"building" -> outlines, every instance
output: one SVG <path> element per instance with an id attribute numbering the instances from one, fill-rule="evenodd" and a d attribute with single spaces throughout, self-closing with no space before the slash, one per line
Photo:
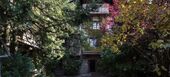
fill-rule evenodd
<path id="1" fill-rule="evenodd" d="M 82 75 L 87 73 L 96 72 L 96 65 L 97 59 L 99 59 L 101 52 L 100 45 L 100 40 L 104 32 L 106 32 L 111 31 L 112 27 L 114 24 L 113 19 L 114 21 L 114 17 L 112 17 L 118 13 L 116 12 L 114 12 L 114 15 L 112 11 L 114 10 L 118 10 L 114 7 L 113 6 L 115 5 L 112 0 L 99 0 L 93 4 L 93 0 L 80 0 L 80 2 L 84 10 L 85 9 L 90 10 L 89 13 L 90 15 L 89 20 L 91 20 L 87 23 L 82 23 L 81 28 L 85 30 L 88 34 L 88 38 L 87 43 L 88 41 L 88 46 L 82 51 L 81 56 L 83 60 L 82 65 L 80 70 L 80 74 L 82 74 Z"/>

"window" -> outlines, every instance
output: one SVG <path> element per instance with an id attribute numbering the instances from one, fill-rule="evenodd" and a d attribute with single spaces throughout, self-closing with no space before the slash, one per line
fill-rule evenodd
<path id="1" fill-rule="evenodd" d="M 100 23 L 97 21 L 93 21 L 92 28 L 93 29 L 100 29 Z"/>
<path id="2" fill-rule="evenodd" d="M 82 30 L 83 29 L 83 25 L 81 23 L 79 26 L 79 30 Z"/>
<path id="3" fill-rule="evenodd" d="M 90 46 L 92 47 L 96 47 L 96 42 L 98 41 L 94 38 L 90 38 L 89 41 Z"/>

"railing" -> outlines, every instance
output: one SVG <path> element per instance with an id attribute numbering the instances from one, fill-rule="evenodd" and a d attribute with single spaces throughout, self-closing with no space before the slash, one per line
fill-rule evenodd
<path id="1" fill-rule="evenodd" d="M 96 4 L 95 6 L 99 8 L 95 9 L 94 9 L 90 11 L 90 14 L 109 14 L 109 4 Z M 87 9 L 90 8 L 90 4 L 83 4 L 83 6 L 82 4 L 83 8 Z"/>
<path id="2" fill-rule="evenodd" d="M 31 33 L 27 32 L 22 34 L 24 35 L 22 37 L 18 36 L 17 37 L 17 41 L 31 46 L 39 49 L 41 47 L 37 46 L 41 43 L 39 42 L 38 41 L 39 38 L 35 36 L 34 37 Z"/>

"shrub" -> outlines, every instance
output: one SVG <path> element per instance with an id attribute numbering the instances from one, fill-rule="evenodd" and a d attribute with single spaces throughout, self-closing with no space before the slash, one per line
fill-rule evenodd
<path id="1" fill-rule="evenodd" d="M 64 60 L 63 66 L 64 70 L 64 74 L 67 75 L 77 75 L 79 72 L 80 67 L 81 63 L 80 60 L 72 59 L 68 59 Z"/>
<path id="2" fill-rule="evenodd" d="M 34 64 L 32 63 L 32 59 L 26 56 L 24 56 L 20 54 L 16 54 L 14 55 L 13 55 L 4 61 L 2 67 L 2 77 L 32 77 L 34 68 Z"/>
<path id="3" fill-rule="evenodd" d="M 61 60 L 53 59 L 51 60 L 47 63 L 46 62 L 45 69 L 46 75 L 48 75 L 50 77 L 55 77 L 55 71 L 58 69 L 56 68 L 61 68 L 60 70 L 61 72 L 62 70 L 61 71 L 62 67 L 61 66 Z"/>
<path id="4" fill-rule="evenodd" d="M 108 49 L 104 50 L 102 54 L 100 59 L 98 60 L 97 65 L 97 71 L 98 71 L 110 77 L 147 77 L 149 72 L 149 74 L 152 74 L 147 67 L 148 67 L 148 63 L 144 60 L 145 59 L 139 58 L 138 54 L 136 54 L 136 51 L 132 51 L 133 47 L 127 46 L 125 46 L 124 50 L 125 50 L 127 51 L 123 51 L 118 54 L 113 53 L 111 50 L 112 49 Z"/>

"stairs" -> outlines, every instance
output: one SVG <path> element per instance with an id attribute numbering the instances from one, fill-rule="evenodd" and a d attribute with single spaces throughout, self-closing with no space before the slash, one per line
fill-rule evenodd
<path id="1" fill-rule="evenodd" d="M 80 68 L 80 76 L 78 77 L 91 77 L 91 73 L 90 75 L 89 71 L 88 67 L 89 69 L 88 64 L 88 60 L 83 60 L 82 64 Z"/>

